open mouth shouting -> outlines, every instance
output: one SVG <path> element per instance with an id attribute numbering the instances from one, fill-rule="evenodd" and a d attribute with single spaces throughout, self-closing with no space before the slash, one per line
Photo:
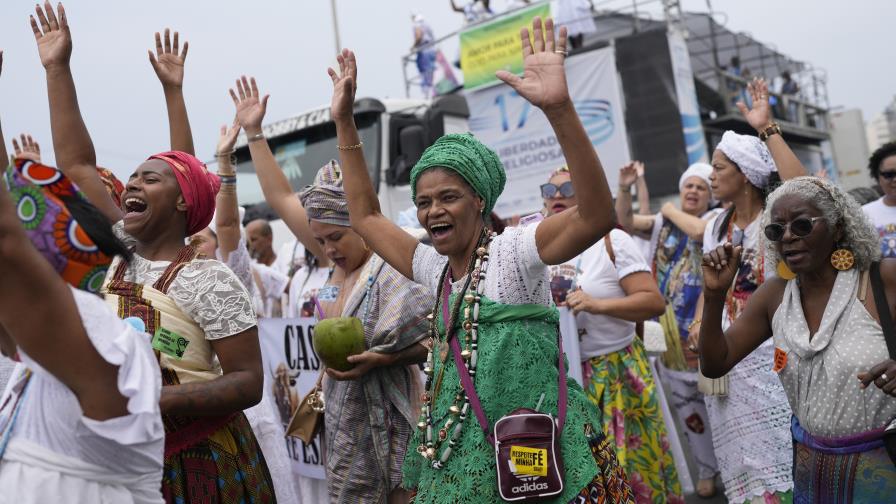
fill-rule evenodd
<path id="1" fill-rule="evenodd" d="M 124 221 L 133 220 L 142 217 L 148 208 L 148 204 L 143 199 L 132 196 L 126 198 L 124 202 L 124 209 L 126 213 L 124 217 Z"/>
<path id="2" fill-rule="evenodd" d="M 449 237 L 454 229 L 453 225 L 446 223 L 437 223 L 429 225 L 429 231 L 434 243 L 443 241 Z"/>

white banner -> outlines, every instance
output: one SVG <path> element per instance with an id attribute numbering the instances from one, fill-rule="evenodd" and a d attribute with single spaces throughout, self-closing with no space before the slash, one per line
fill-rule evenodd
<path id="1" fill-rule="evenodd" d="M 565 353 L 569 364 L 569 368 L 567 372 L 568 377 L 572 378 L 581 385 L 583 385 L 582 370 L 579 344 L 578 329 L 575 317 L 569 309 L 565 307 L 559 307 L 560 319 L 559 325 Z"/>
<path id="2" fill-rule="evenodd" d="M 301 400 L 313 387 L 319 375 L 321 363 L 313 349 L 311 339 L 316 322 L 315 318 L 294 318 L 290 319 L 262 318 L 259 322 L 259 336 L 265 372 L 265 386 L 271 388 L 279 415 L 279 419 L 285 428 Z M 298 438 L 287 437 L 285 441 L 295 474 L 318 479 L 325 479 L 324 454 L 321 436 L 317 436 L 309 446 Z"/>
<path id="3" fill-rule="evenodd" d="M 686 147 L 689 165 L 698 162 L 709 162 L 697 97 L 687 44 L 682 34 L 676 30 L 670 30 L 668 36 L 676 93 Z"/>
<path id="4" fill-rule="evenodd" d="M 539 186 L 545 183 L 550 172 L 566 163 L 551 126 L 542 112 L 530 104 L 507 85 L 502 84 L 477 91 L 467 92 L 466 96 L 470 111 L 469 125 L 471 130 L 479 139 L 497 152 L 507 172 L 507 185 L 494 210 L 502 217 L 521 216 L 540 210 L 543 205 Z M 630 160 L 622 103 L 622 98 L 613 49 L 606 48 L 571 57 L 566 62 L 568 86 L 578 114 L 592 143 L 597 150 L 612 191 L 617 187 L 618 169 Z"/>

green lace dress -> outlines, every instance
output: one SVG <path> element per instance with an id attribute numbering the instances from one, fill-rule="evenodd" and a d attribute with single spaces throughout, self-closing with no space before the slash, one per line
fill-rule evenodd
<path id="1" fill-rule="evenodd" d="M 550 303 L 546 268 L 538 258 L 534 243 L 534 228 L 508 230 L 492 242 L 488 275 L 501 276 L 487 283 L 479 318 L 479 354 L 475 385 L 490 425 L 502 416 L 520 407 L 535 408 L 544 393 L 541 411 L 556 414 L 558 397 L 557 340 L 558 313 Z M 568 391 L 567 419 L 562 434 L 561 445 L 565 474 L 565 490 L 561 496 L 548 502 L 617 503 L 633 502 L 630 489 L 613 451 L 602 434 L 597 413 L 578 384 L 571 379 L 567 381 Z M 415 503 L 502 502 L 497 490 L 494 451 L 471 413 L 465 422 L 459 443 L 442 469 L 433 469 L 415 449 L 423 442 L 420 431 L 416 430 L 408 448 L 403 469 L 403 487 L 416 490 Z M 414 268 L 416 281 L 435 288 L 445 259 L 422 244 L 415 255 Z M 437 398 L 433 416 L 439 426 L 443 423 L 454 396 L 461 388 L 454 361 L 448 356 L 442 386 Z M 489 297 L 497 294 L 513 301 L 543 301 L 547 302 L 510 304 L 496 302 Z M 439 316 L 439 326 L 444 334 L 444 323 Z M 436 359 L 436 374 L 441 363 Z"/>

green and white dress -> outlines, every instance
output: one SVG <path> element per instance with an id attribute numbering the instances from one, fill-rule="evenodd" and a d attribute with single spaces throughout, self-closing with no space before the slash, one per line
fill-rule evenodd
<path id="1" fill-rule="evenodd" d="M 557 327 L 558 314 L 553 305 L 549 289 L 548 268 L 540 259 L 535 241 L 536 225 L 525 228 L 510 228 L 491 242 L 489 265 L 479 319 L 479 354 L 475 385 L 490 425 L 502 416 L 520 407 L 535 408 L 544 393 L 541 411 L 556 413 L 558 408 Z M 565 474 L 565 492 L 551 503 L 621 503 L 633 501 L 630 488 L 610 446 L 601 432 L 598 414 L 579 386 L 571 378 L 568 382 L 568 412 L 561 442 Z M 465 423 L 460 440 L 442 469 L 434 469 L 415 449 L 423 441 L 420 432 L 416 431 L 407 452 L 403 469 L 405 487 L 417 491 L 414 503 L 501 502 L 497 490 L 494 452 L 472 414 Z M 435 292 L 447 259 L 428 246 L 420 245 L 416 250 L 413 264 L 414 280 Z M 441 389 L 434 406 L 433 418 L 437 419 L 445 416 L 461 384 L 453 360 L 448 357 Z M 465 278 L 453 284 L 453 297 L 462 290 Z M 439 326 L 444 332 L 444 323 L 439 319 Z M 439 363 L 437 359 L 435 373 L 439 373 Z"/>

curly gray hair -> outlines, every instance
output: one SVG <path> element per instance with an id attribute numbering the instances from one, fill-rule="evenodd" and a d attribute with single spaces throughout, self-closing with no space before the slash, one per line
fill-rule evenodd
<path id="1" fill-rule="evenodd" d="M 854 253 L 856 267 L 861 271 L 867 270 L 872 262 L 880 260 L 881 252 L 879 235 L 856 201 L 841 189 L 829 181 L 815 177 L 803 176 L 786 181 L 769 195 L 762 219 L 762 229 L 771 222 L 771 211 L 777 201 L 783 196 L 796 195 L 811 203 L 820 211 L 830 229 L 834 229 L 840 224 L 843 232 L 843 237 L 840 245 Z M 766 256 L 772 264 L 777 264 L 780 258 L 774 242 L 766 240 Z"/>

